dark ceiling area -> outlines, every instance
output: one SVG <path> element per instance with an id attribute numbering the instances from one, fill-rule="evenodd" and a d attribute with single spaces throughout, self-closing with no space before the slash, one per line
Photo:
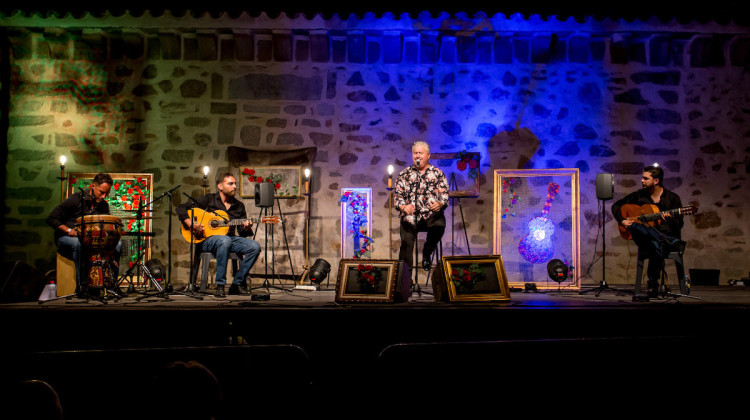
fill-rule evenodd
<path id="1" fill-rule="evenodd" d="M 383 0 L 363 1 L 359 0 L 309 1 L 296 0 L 286 1 L 218 1 L 205 0 L 201 2 L 194 0 L 135 0 L 112 3 L 90 0 L 66 1 L 41 0 L 21 4 L 17 1 L 6 2 L 0 7 L 0 11 L 7 15 L 18 9 L 28 13 L 55 13 L 61 16 L 69 13 L 75 16 L 82 16 L 86 11 L 98 16 L 107 10 L 110 14 L 119 15 L 127 10 L 137 16 L 148 10 L 154 15 L 161 15 L 167 9 L 174 15 L 189 13 L 199 16 L 205 12 L 218 17 L 223 12 L 235 17 L 244 12 L 257 16 L 262 11 L 273 18 L 282 12 L 291 17 L 301 13 L 310 18 L 319 13 L 328 18 L 335 14 L 343 18 L 356 14 L 360 17 L 369 12 L 379 16 L 388 11 L 397 17 L 404 13 L 408 13 L 415 17 L 424 10 L 435 16 L 443 11 L 452 15 L 461 12 L 471 16 L 480 11 L 489 16 L 499 13 L 509 15 L 519 13 L 527 17 L 534 14 L 544 17 L 556 16 L 560 19 L 571 17 L 581 20 L 591 17 L 599 19 L 607 17 L 617 19 L 645 19 L 655 17 L 665 21 L 674 18 L 684 23 L 694 20 L 701 22 L 716 21 L 720 23 L 734 22 L 743 24 L 748 19 L 740 0 L 695 2 L 670 0 L 664 1 L 657 0 L 587 1 L 559 1 L 543 0 L 527 2 L 518 2 L 478 0 L 464 0 L 451 3 L 421 0 L 411 1 Z"/>

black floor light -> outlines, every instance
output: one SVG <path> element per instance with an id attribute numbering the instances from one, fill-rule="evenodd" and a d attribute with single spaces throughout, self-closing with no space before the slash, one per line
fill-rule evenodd
<path id="1" fill-rule="evenodd" d="M 328 276 L 331 267 L 329 263 L 323 259 L 318 258 L 314 263 L 310 270 L 310 274 L 309 274 L 311 282 L 319 284 Z"/>
<path id="2" fill-rule="evenodd" d="M 549 278 L 558 283 L 558 292 L 560 288 L 560 283 L 566 280 L 569 272 L 568 267 L 562 260 L 558 259 L 552 259 L 547 265 L 547 271 Z"/>

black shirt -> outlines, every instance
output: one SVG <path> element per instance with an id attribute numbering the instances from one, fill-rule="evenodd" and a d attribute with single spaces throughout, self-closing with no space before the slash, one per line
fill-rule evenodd
<path id="1" fill-rule="evenodd" d="M 620 224 L 624 218 L 621 214 L 621 207 L 625 204 L 634 204 L 638 205 L 649 204 L 656 205 L 660 211 L 663 211 L 681 208 L 682 204 L 679 195 L 666 189 L 663 189 L 659 203 L 655 203 L 651 197 L 651 193 L 644 188 L 629 194 L 616 202 L 612 206 L 612 213 L 615 218 Z M 684 224 L 683 215 L 676 215 L 661 221 L 657 228 L 665 234 L 677 238 L 681 237 L 681 229 Z"/>
<path id="2" fill-rule="evenodd" d="M 71 228 L 75 227 L 75 222 L 77 218 L 81 216 L 82 209 L 85 215 L 106 215 L 110 214 L 109 206 L 105 199 L 99 202 L 94 202 L 87 196 L 85 196 L 81 191 L 70 196 L 55 208 L 48 216 L 46 220 L 47 224 L 54 229 L 55 241 L 66 233 L 57 228 L 61 225 L 65 225 Z M 83 200 L 83 209 L 81 204 Z"/>
<path id="3" fill-rule="evenodd" d="M 234 197 L 230 197 L 231 205 L 228 210 L 222 200 L 219 192 L 208 194 L 197 199 L 198 207 L 206 211 L 211 211 L 220 210 L 226 212 L 230 220 L 241 219 L 247 219 L 245 205 Z M 175 208 L 176 213 L 180 221 L 182 221 L 189 218 L 188 210 L 194 207 L 194 202 L 190 201 L 180 205 Z M 227 235 L 232 236 L 238 235 L 244 237 L 250 236 L 253 232 L 251 228 L 244 230 L 241 225 L 237 230 L 235 226 L 231 226 Z M 202 224 L 199 220 L 196 223 Z"/>

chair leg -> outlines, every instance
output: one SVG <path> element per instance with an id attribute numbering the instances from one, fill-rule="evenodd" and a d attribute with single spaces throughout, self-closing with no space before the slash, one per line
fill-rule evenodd
<path id="1" fill-rule="evenodd" d="M 201 282 L 200 291 L 205 292 L 207 287 L 208 279 L 208 275 L 210 260 L 213 259 L 213 255 L 210 253 L 202 253 L 200 258 L 201 270 Z"/>

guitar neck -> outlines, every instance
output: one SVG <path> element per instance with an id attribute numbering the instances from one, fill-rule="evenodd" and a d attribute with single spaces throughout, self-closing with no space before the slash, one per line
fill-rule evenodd
<path id="1" fill-rule="evenodd" d="M 659 219 L 666 215 L 670 215 L 681 214 L 687 212 L 686 208 L 679 208 L 675 209 L 667 210 L 661 212 L 646 214 L 638 216 L 638 220 L 643 222 L 647 222 Z"/>
<path id="2" fill-rule="evenodd" d="M 257 223 L 257 218 L 249 218 L 245 219 L 240 219 L 224 220 L 220 221 L 221 225 L 226 226 L 238 226 L 243 224 L 244 222 L 249 221 L 254 222 L 252 223 Z"/>

